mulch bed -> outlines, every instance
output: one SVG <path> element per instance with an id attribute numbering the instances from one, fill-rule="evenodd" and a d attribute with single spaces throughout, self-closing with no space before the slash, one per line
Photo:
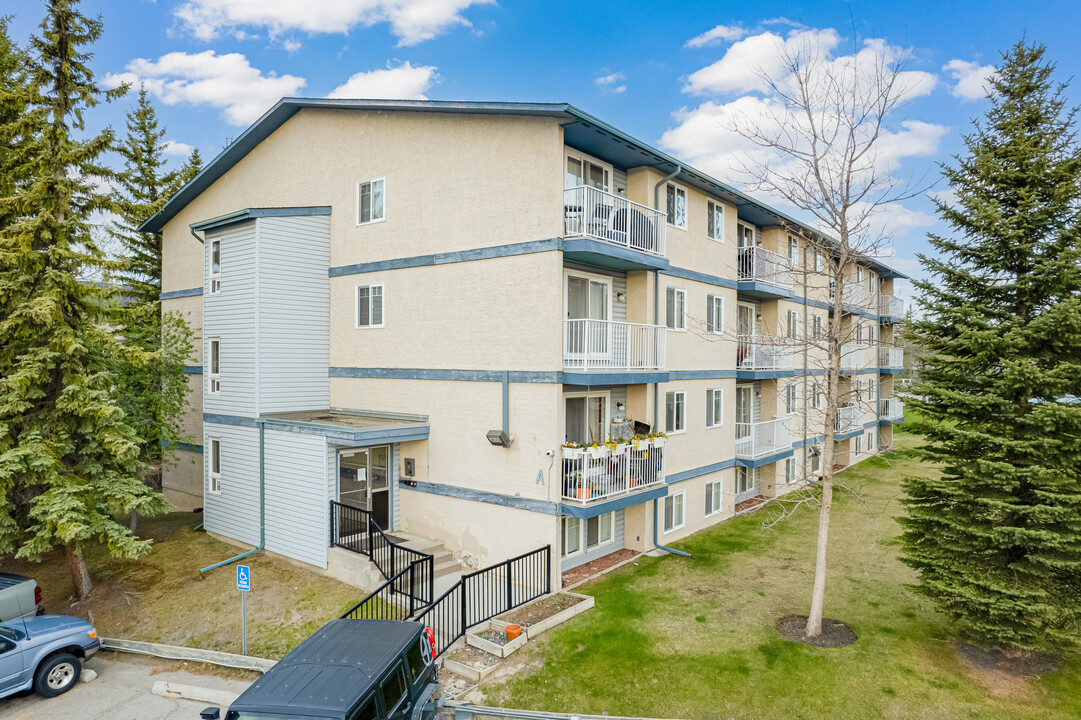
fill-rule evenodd
<path id="1" fill-rule="evenodd" d="M 562 587 L 568 587 L 606 571 L 617 565 L 638 555 L 637 551 L 626 549 L 622 549 L 599 558 L 583 565 L 570 569 L 562 574 Z"/>
<path id="2" fill-rule="evenodd" d="M 804 634 L 807 616 L 790 615 L 780 618 L 775 624 L 775 629 L 785 638 L 791 641 L 818 647 L 843 647 L 853 644 L 857 639 L 857 635 L 847 624 L 835 619 L 823 618 L 822 625 L 822 631 L 818 636 L 810 638 Z"/>
<path id="3" fill-rule="evenodd" d="M 962 643 L 957 646 L 958 653 L 968 662 L 975 667 L 984 670 L 1002 672 L 1014 677 L 1024 677 L 1041 676 L 1058 672 L 1061 665 L 1061 656 L 1020 651 L 1013 653 L 1005 653 L 1001 649 L 985 650 L 968 644 Z"/>
<path id="4" fill-rule="evenodd" d="M 555 615 L 576 605 L 585 599 L 564 593 L 560 593 L 555 595 L 543 598 L 499 617 L 499 620 L 525 628 Z"/>
<path id="5" fill-rule="evenodd" d="M 508 644 L 507 634 L 503 631 L 487 630 L 477 634 L 480 638 L 501 646 Z"/>
<path id="6" fill-rule="evenodd" d="M 449 657 L 455 661 L 472 668 L 479 670 L 499 664 L 501 662 L 501 658 L 474 647 L 468 645 L 464 645 L 452 653 Z"/>
<path id="7" fill-rule="evenodd" d="M 742 502 L 736 505 L 734 509 L 735 514 L 741 514 L 750 512 L 766 504 L 770 500 L 766 496 L 758 495 Z"/>

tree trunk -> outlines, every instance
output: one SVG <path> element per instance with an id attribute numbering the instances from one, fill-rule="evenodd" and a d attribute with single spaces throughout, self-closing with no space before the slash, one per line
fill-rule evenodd
<path id="1" fill-rule="evenodd" d="M 93 585 L 88 570 L 82 551 L 73 540 L 66 545 L 66 552 L 68 563 L 79 600 L 83 600 L 89 596 L 93 589 Z"/>
<path id="2" fill-rule="evenodd" d="M 817 542 L 815 572 L 811 607 L 804 633 L 808 637 L 816 637 L 821 633 L 824 608 L 824 599 L 826 579 L 827 555 L 831 514 L 833 483 L 832 478 L 832 468 L 822 476 L 822 498 L 820 508 L 819 525 Z M 832 462 L 832 451 L 824 454 Z"/>
<path id="3" fill-rule="evenodd" d="M 138 514 L 136 510 L 132 510 L 129 515 L 129 529 L 134 535 L 137 530 L 138 518 Z"/>

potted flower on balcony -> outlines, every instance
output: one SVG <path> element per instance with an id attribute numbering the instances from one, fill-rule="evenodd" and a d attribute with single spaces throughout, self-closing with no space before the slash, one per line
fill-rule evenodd
<path id="1" fill-rule="evenodd" d="M 630 445 L 625 442 L 619 442 L 613 439 L 605 443 L 609 449 L 610 453 L 614 456 L 622 455 Z"/>
<path id="2" fill-rule="evenodd" d="M 593 480 L 587 480 L 579 485 L 578 490 L 578 498 L 581 500 L 589 500 L 596 494 Z"/>
<path id="3" fill-rule="evenodd" d="M 585 453 L 585 449 L 582 443 L 572 441 L 562 445 L 564 459 L 576 460 L 582 458 Z"/>
<path id="4" fill-rule="evenodd" d="M 585 446 L 587 454 L 592 458 L 599 459 L 606 457 L 610 452 L 609 446 L 605 443 L 599 440 L 595 440 Z"/>
<path id="5" fill-rule="evenodd" d="M 647 439 L 649 440 L 653 447 L 661 448 L 665 446 L 667 438 L 666 434 L 662 432 L 654 432 L 647 435 Z"/>

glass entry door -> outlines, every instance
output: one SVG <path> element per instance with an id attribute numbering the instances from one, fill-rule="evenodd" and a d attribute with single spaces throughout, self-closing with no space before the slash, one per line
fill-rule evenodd
<path id="1" fill-rule="evenodd" d="M 735 405 L 736 421 L 735 429 L 737 454 L 745 454 L 753 443 L 752 430 L 752 413 L 753 385 L 736 385 L 736 401 Z"/>
<path id="2" fill-rule="evenodd" d="M 384 530 L 390 529 L 389 445 L 370 448 L 343 450 L 339 455 L 338 502 L 362 509 L 371 513 L 374 521 Z"/>
<path id="3" fill-rule="evenodd" d="M 588 395 L 565 397 L 565 420 L 566 442 L 576 442 L 587 444 L 594 441 L 607 441 L 608 419 L 608 395 Z"/>
<path id="4" fill-rule="evenodd" d="M 610 286 L 607 281 L 569 274 L 566 278 L 566 313 L 565 334 L 566 356 L 569 361 L 582 363 L 582 367 L 599 364 L 608 357 L 610 342 Z"/>

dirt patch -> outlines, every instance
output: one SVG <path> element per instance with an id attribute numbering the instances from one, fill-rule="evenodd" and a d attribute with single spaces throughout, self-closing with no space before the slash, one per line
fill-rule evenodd
<path id="1" fill-rule="evenodd" d="M 957 646 L 957 651 L 961 658 L 975 669 L 1001 672 L 1016 677 L 1038 677 L 1058 672 L 1061 666 L 1061 656 L 1021 651 L 1015 652 L 1005 652 L 999 649 L 987 651 L 968 644 L 962 643 Z"/>
<path id="2" fill-rule="evenodd" d="M 582 602 L 584 598 L 564 593 L 560 593 L 555 595 L 538 600 L 499 617 L 499 620 L 512 624 L 517 624 L 525 628 L 555 615 Z"/>
<path id="3" fill-rule="evenodd" d="M 734 515 L 740 515 L 752 512 L 757 509 L 766 504 L 770 498 L 760 495 L 751 498 L 735 505 L 734 510 Z"/>
<path id="4" fill-rule="evenodd" d="M 599 558 L 583 565 L 570 569 L 562 574 L 562 587 L 566 588 L 577 584 L 587 579 L 603 573 L 619 564 L 636 557 L 640 553 L 629 549 L 622 549 Z"/>
<path id="5" fill-rule="evenodd" d="M 497 665 L 501 662 L 501 658 L 469 645 L 464 645 L 453 653 L 449 655 L 450 659 L 476 670 L 482 670 Z"/>
<path id="6" fill-rule="evenodd" d="M 438 680 L 447 696 L 451 698 L 457 698 L 472 690 L 477 687 L 477 683 L 450 671 L 445 669 L 440 669 L 438 676 Z"/>
<path id="7" fill-rule="evenodd" d="M 501 646 L 505 645 L 509 642 L 505 632 L 493 630 L 486 630 L 477 634 L 480 638 Z"/>
<path id="8" fill-rule="evenodd" d="M 809 639 L 804 632 L 808 616 L 790 615 L 781 618 L 775 624 L 775 629 L 785 638 L 791 641 L 819 647 L 844 647 L 852 644 L 859 638 L 854 631 L 845 623 L 834 619 L 824 618 L 822 622 L 822 632 L 817 636 Z"/>

